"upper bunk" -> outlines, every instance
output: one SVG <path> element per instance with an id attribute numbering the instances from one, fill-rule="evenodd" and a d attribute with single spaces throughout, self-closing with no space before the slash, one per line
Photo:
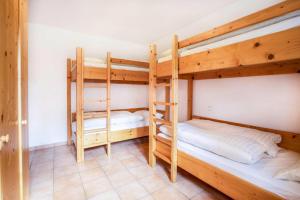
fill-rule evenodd
<path id="1" fill-rule="evenodd" d="M 107 78 L 107 70 L 108 62 L 111 67 L 110 71 L 111 75 L 110 78 L 111 83 L 136 84 L 148 84 L 149 74 L 149 63 L 147 62 L 138 61 L 111 57 L 105 61 L 100 59 L 94 58 L 84 58 L 82 48 L 77 48 L 76 60 L 68 59 L 68 68 L 70 68 L 69 73 L 68 73 L 71 79 L 71 81 L 76 82 L 77 78 L 77 73 L 80 73 L 80 70 L 77 70 L 77 66 L 82 66 L 83 82 L 106 82 Z"/>
<path id="2" fill-rule="evenodd" d="M 266 9 L 213 29 L 178 42 L 179 56 L 178 62 L 179 64 L 179 76 L 182 78 L 186 77 L 196 79 L 194 80 L 205 79 L 236 77 L 265 75 L 295 73 L 300 73 L 300 1 L 286 1 Z M 172 57 L 167 54 L 171 51 L 166 51 L 164 57 L 158 59 L 157 68 L 157 77 L 167 77 L 171 76 L 172 68 Z"/>

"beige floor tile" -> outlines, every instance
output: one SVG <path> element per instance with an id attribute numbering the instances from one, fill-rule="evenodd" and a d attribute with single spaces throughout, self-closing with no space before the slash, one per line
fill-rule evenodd
<path id="1" fill-rule="evenodd" d="M 177 200 L 187 200 L 188 198 L 184 195 L 172 187 L 170 185 L 169 187 L 163 188 L 159 190 L 158 190 L 152 194 L 152 197 L 156 200 L 164 200 L 168 199 Z"/>
<path id="2" fill-rule="evenodd" d="M 150 195 L 148 195 L 144 197 L 139 200 L 154 200 L 154 198 Z"/>
<path id="3" fill-rule="evenodd" d="M 198 183 L 190 180 L 180 180 L 182 181 L 178 181 L 173 184 L 175 188 L 184 194 L 189 198 L 191 198 L 196 195 L 202 192 L 203 192 L 203 190 Z"/>
<path id="4" fill-rule="evenodd" d="M 71 164 L 73 165 L 68 165 L 60 167 L 56 167 L 54 170 L 54 177 L 57 178 L 64 176 L 70 175 L 76 173 L 80 172 L 78 170 L 78 168 L 76 164 Z"/>
<path id="5" fill-rule="evenodd" d="M 94 160 L 85 160 L 84 162 L 77 164 L 78 166 L 79 171 L 83 171 L 95 168 L 99 168 L 100 166 L 100 165 L 97 159 L 92 159 Z"/>
<path id="6" fill-rule="evenodd" d="M 73 174 L 56 178 L 54 178 L 54 191 L 57 191 L 70 188 L 71 187 L 75 187 L 82 184 L 81 179 L 79 173 L 75 173 Z"/>
<path id="7" fill-rule="evenodd" d="M 48 180 L 53 181 L 53 171 L 45 171 L 43 172 L 37 172 L 33 174 L 30 175 L 30 182 L 32 185 L 39 184 L 41 182 L 48 181 L 50 181 Z"/>
<path id="8" fill-rule="evenodd" d="M 128 158 L 121 161 L 123 165 L 127 167 L 128 168 L 137 167 L 143 165 L 144 163 L 140 161 L 140 160 L 135 157 L 130 157 L 132 158 Z"/>
<path id="9" fill-rule="evenodd" d="M 137 182 L 133 182 L 131 183 L 126 185 L 119 188 L 117 188 L 118 193 L 122 200 L 130 200 L 139 199 L 148 195 L 147 191 L 144 189 L 142 185 L 141 185 Z"/>
<path id="10" fill-rule="evenodd" d="M 69 165 L 75 165 L 76 163 L 76 161 L 74 157 L 73 156 L 69 156 L 69 157 L 59 159 L 55 159 L 54 162 L 54 168 L 61 167 Z"/>
<path id="11" fill-rule="evenodd" d="M 86 199 L 84 190 L 82 185 L 78 185 L 76 186 L 71 186 L 55 192 L 54 195 L 54 200 L 84 200 Z"/>
<path id="12" fill-rule="evenodd" d="M 123 170 L 119 172 L 114 174 L 108 175 L 110 181 L 114 187 L 119 187 L 132 182 L 136 180 L 135 179 L 133 175 L 126 170 Z"/>
<path id="13" fill-rule="evenodd" d="M 89 200 L 120 200 L 119 196 L 114 190 L 110 190 L 105 192 L 104 192 L 97 195 L 93 197 L 88 199 Z"/>
<path id="14" fill-rule="evenodd" d="M 33 196 L 31 196 L 30 195 L 29 200 L 53 200 L 54 198 L 53 194 L 49 195 L 43 195 L 45 194 L 39 195 L 33 194 Z"/>
<path id="15" fill-rule="evenodd" d="M 204 191 L 200 193 L 195 196 L 196 197 L 191 198 L 191 200 L 218 200 L 217 197 L 210 193 Z"/>
<path id="16" fill-rule="evenodd" d="M 106 174 L 108 175 L 112 175 L 119 172 L 120 171 L 127 169 L 122 165 L 123 164 L 119 161 L 113 160 L 111 161 L 105 165 L 103 166 L 102 167 Z"/>
<path id="17" fill-rule="evenodd" d="M 128 159 L 133 157 L 135 156 L 126 150 L 118 152 L 114 152 L 112 153 L 112 157 L 117 159 L 120 160 Z"/>
<path id="18" fill-rule="evenodd" d="M 53 194 L 53 179 L 49 179 L 40 182 L 36 184 L 31 184 L 30 187 L 30 195 L 32 198 L 36 198 L 44 196 L 48 196 Z"/>
<path id="19" fill-rule="evenodd" d="M 147 165 L 143 165 L 141 166 L 136 167 L 132 168 L 129 168 L 129 170 L 137 179 L 144 178 L 150 176 L 155 174 L 153 173 L 155 173 L 153 169 Z"/>
<path id="20" fill-rule="evenodd" d="M 80 172 L 80 175 L 83 182 L 88 182 L 101 177 L 105 176 L 105 174 L 103 170 L 99 167 L 95 168 L 83 171 Z"/>
<path id="21" fill-rule="evenodd" d="M 158 190 L 168 186 L 168 184 L 161 178 L 157 175 L 154 175 L 140 179 L 139 180 L 139 181 L 149 193 L 152 193 Z"/>
<path id="22" fill-rule="evenodd" d="M 95 180 L 84 183 L 83 182 L 85 193 L 86 191 L 87 198 L 91 198 L 99 194 L 112 189 L 112 187 L 109 181 L 106 177 L 100 177 L 102 178 L 95 179 Z"/>

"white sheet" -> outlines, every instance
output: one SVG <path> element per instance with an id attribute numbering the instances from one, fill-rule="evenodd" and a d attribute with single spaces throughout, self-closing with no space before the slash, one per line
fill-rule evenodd
<path id="1" fill-rule="evenodd" d="M 216 42 L 206 45 L 194 48 L 190 48 L 184 49 L 180 52 L 180 56 L 185 56 L 215 48 L 216 48 L 228 45 L 247 40 L 259 37 L 273 33 L 282 31 L 287 30 L 294 27 L 300 26 L 300 17 L 296 17 L 289 19 L 273 24 L 269 26 L 252 31 L 239 35 L 232 37 Z M 171 59 L 170 50 L 167 50 L 163 57 L 159 58 L 158 61 L 160 63 Z"/>
<path id="2" fill-rule="evenodd" d="M 204 161 L 217 167 L 236 176 L 241 178 L 269 191 L 277 194 L 285 198 L 293 200 L 300 199 L 300 182 L 278 180 L 274 178 L 275 174 L 279 171 L 283 169 L 300 160 L 300 154 L 294 152 L 289 150 L 281 149 L 276 158 L 270 158 L 266 157 L 254 164 L 250 165 L 239 163 L 225 158 L 183 142 L 178 141 L 178 149 L 188 154 L 193 156 L 198 159 Z M 166 137 L 163 133 L 159 135 Z"/>
<path id="3" fill-rule="evenodd" d="M 144 117 L 142 115 L 138 115 L 127 111 L 112 111 L 111 114 L 111 126 L 117 124 L 121 124 L 132 123 L 142 121 L 144 120 Z M 106 118 L 102 117 L 104 118 L 93 118 L 84 120 L 84 130 L 89 130 L 105 128 L 106 126 Z M 76 130 L 76 122 L 73 122 L 72 125 L 72 129 L 75 130 Z"/>

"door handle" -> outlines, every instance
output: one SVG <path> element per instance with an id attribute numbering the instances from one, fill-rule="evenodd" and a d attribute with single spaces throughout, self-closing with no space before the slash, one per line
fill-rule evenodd
<path id="1" fill-rule="evenodd" d="M 0 150 L 1 150 L 4 144 L 9 142 L 9 135 L 8 134 L 4 136 L 1 136 L 0 139 Z"/>

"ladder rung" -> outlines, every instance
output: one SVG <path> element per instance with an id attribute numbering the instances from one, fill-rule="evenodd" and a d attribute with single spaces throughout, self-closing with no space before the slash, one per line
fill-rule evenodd
<path id="1" fill-rule="evenodd" d="M 153 103 L 156 105 L 160 105 L 169 106 L 174 105 L 172 103 L 168 102 L 161 102 L 157 101 Z"/>
<path id="2" fill-rule="evenodd" d="M 170 87 L 170 83 L 157 83 L 156 82 L 155 87 Z"/>
<path id="3" fill-rule="evenodd" d="M 158 123 L 160 123 L 167 126 L 171 127 L 172 126 L 172 122 L 171 122 L 167 120 L 162 119 L 154 118 L 154 121 Z"/>
<path id="4" fill-rule="evenodd" d="M 159 135 L 155 135 L 154 138 L 159 141 L 169 146 L 171 146 L 171 140 L 160 136 Z"/>
<path id="5" fill-rule="evenodd" d="M 170 164 L 171 164 L 171 161 L 168 157 L 161 153 L 157 151 L 152 152 L 154 153 L 154 155 L 160 158 L 166 162 Z"/>

